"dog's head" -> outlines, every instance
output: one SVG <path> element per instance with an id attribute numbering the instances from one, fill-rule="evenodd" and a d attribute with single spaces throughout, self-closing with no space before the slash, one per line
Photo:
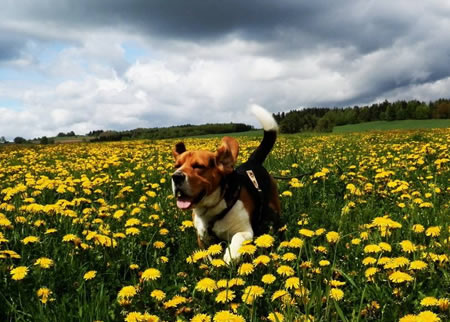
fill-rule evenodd
<path id="1" fill-rule="evenodd" d="M 238 155 L 239 147 L 238 143 L 234 138 L 228 137 L 224 137 L 220 146 L 216 152 L 202 151 L 187 151 L 185 145 L 181 142 L 175 145 L 173 152 L 176 170 L 172 176 L 172 186 L 174 194 L 177 199 L 177 206 L 181 209 L 185 210 L 194 208 L 198 205 L 201 205 L 202 201 L 219 187 L 223 177 L 232 172 Z"/>

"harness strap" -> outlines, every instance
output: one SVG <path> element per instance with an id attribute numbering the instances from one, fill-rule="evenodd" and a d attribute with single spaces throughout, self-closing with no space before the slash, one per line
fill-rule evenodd
<path id="1" fill-rule="evenodd" d="M 226 208 L 213 218 L 208 224 L 208 233 L 210 237 L 217 240 L 219 239 L 213 231 L 213 227 L 216 222 L 224 218 L 227 214 L 233 207 L 236 203 L 240 196 L 241 184 L 238 179 L 238 176 L 236 172 L 232 172 L 227 179 L 222 182 L 222 187 L 223 191 L 221 199 L 224 199 L 226 203 Z"/>
<path id="2" fill-rule="evenodd" d="M 211 220 L 208 224 L 208 234 L 211 242 L 220 240 L 214 232 L 213 228 L 216 222 L 224 218 L 233 207 L 239 198 L 242 184 L 238 174 L 235 170 L 222 184 L 223 188 L 223 193 L 222 198 L 226 200 L 227 207 L 223 210 Z M 248 177 L 252 183 L 257 192 L 258 192 L 259 200 L 257 200 L 257 213 L 256 211 L 255 216 L 256 222 L 260 220 L 263 210 L 263 199 L 264 201 L 263 192 L 261 189 L 254 173 L 252 170 L 246 170 L 245 173 Z"/>

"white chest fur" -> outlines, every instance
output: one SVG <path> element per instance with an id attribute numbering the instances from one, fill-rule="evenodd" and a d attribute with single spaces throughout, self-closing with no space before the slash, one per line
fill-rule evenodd
<path id="1" fill-rule="evenodd" d="M 244 241 L 253 238 L 253 231 L 251 225 L 249 214 L 240 200 L 239 199 L 229 212 L 222 219 L 215 222 L 211 230 L 221 239 L 231 242 L 225 253 L 224 260 L 228 263 L 233 259 L 239 258 L 239 249 Z M 208 239 L 208 229 L 209 221 L 214 219 L 210 217 L 198 216 L 194 210 L 194 225 L 200 238 L 204 240 Z"/>

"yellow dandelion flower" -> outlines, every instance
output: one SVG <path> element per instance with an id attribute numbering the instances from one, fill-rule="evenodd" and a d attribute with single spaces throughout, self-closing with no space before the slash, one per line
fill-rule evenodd
<path id="1" fill-rule="evenodd" d="M 340 237 L 339 233 L 334 231 L 331 231 L 327 233 L 326 236 L 327 241 L 332 244 L 337 243 L 339 241 Z"/>
<path id="2" fill-rule="evenodd" d="M 231 302 L 235 297 L 235 292 L 231 290 L 227 289 L 218 293 L 218 294 L 215 299 L 216 302 L 219 303 L 224 303 Z"/>
<path id="3" fill-rule="evenodd" d="M 381 242 L 377 245 L 384 251 L 387 252 L 391 252 L 392 250 L 391 244 L 390 246 L 389 244 L 385 242 Z"/>
<path id="4" fill-rule="evenodd" d="M 150 296 L 158 301 L 161 301 L 165 299 L 166 295 L 162 290 L 156 289 L 150 293 Z"/>
<path id="5" fill-rule="evenodd" d="M 289 262 L 293 261 L 297 259 L 297 255 L 291 252 L 287 252 L 289 253 L 285 253 L 282 257 L 282 260 Z"/>
<path id="6" fill-rule="evenodd" d="M 403 240 L 400 244 L 401 247 L 403 252 L 411 253 L 415 251 L 416 251 L 417 248 L 411 241 L 407 240 Z"/>
<path id="7" fill-rule="evenodd" d="M 295 237 L 293 238 L 289 241 L 289 245 L 287 245 L 291 248 L 301 248 L 303 246 L 304 242 L 302 239 Z"/>
<path id="8" fill-rule="evenodd" d="M 119 299 L 128 299 L 134 297 L 137 293 L 137 289 L 133 286 L 125 286 L 119 291 L 118 296 Z"/>
<path id="9" fill-rule="evenodd" d="M 162 249 L 167 245 L 164 242 L 160 241 L 156 241 L 153 243 L 153 247 L 155 247 L 157 249 Z"/>
<path id="10" fill-rule="evenodd" d="M 14 280 L 21 280 L 26 277 L 28 272 L 28 268 L 25 266 L 19 266 L 10 270 L 11 278 Z"/>
<path id="11" fill-rule="evenodd" d="M 221 253 L 222 251 L 222 246 L 219 244 L 216 244 L 209 246 L 207 250 L 208 254 L 211 255 L 217 255 Z"/>
<path id="12" fill-rule="evenodd" d="M 238 286 L 240 286 L 245 285 L 245 281 L 241 278 L 233 278 L 229 280 L 229 287 Z"/>
<path id="13" fill-rule="evenodd" d="M 338 287 L 346 285 L 346 282 L 344 282 L 336 280 L 331 280 L 330 283 L 331 286 L 334 287 Z"/>
<path id="14" fill-rule="evenodd" d="M 360 234 L 360 238 L 363 240 L 367 240 L 369 237 L 369 232 L 361 232 Z"/>
<path id="15" fill-rule="evenodd" d="M 331 288 L 330 293 L 330 297 L 335 300 L 338 301 L 339 301 L 343 298 L 344 294 L 344 293 L 341 289 L 337 288 Z"/>
<path id="16" fill-rule="evenodd" d="M 433 312 L 429 311 L 425 311 L 420 313 L 417 315 L 417 321 L 420 322 L 437 322 L 442 320 L 438 317 L 438 315 Z"/>
<path id="17" fill-rule="evenodd" d="M 329 253 L 328 252 L 327 248 L 323 246 L 315 246 L 314 249 L 314 251 L 319 252 L 325 254 Z"/>
<path id="18" fill-rule="evenodd" d="M 211 317 L 209 315 L 201 313 L 202 314 L 196 314 L 191 320 L 191 322 L 211 322 Z"/>
<path id="19" fill-rule="evenodd" d="M 266 234 L 259 236 L 254 242 L 257 247 L 266 248 L 268 248 L 272 246 L 274 242 L 274 238 L 271 236 L 267 234 Z"/>
<path id="20" fill-rule="evenodd" d="M 21 240 L 21 242 L 25 245 L 33 243 L 38 243 L 39 241 L 39 237 L 35 236 L 28 236 Z"/>
<path id="21" fill-rule="evenodd" d="M 423 225 L 419 224 L 416 224 L 412 226 L 412 231 L 416 233 L 421 233 L 425 231 L 425 229 Z"/>
<path id="22" fill-rule="evenodd" d="M 241 275 L 249 275 L 253 273 L 254 269 L 254 265 L 251 263 L 242 263 L 238 269 L 238 274 Z"/>
<path id="23" fill-rule="evenodd" d="M 134 236 L 140 234 L 140 230 L 138 228 L 134 227 L 130 227 L 125 230 L 125 234 L 127 235 L 131 235 Z"/>
<path id="24" fill-rule="evenodd" d="M 293 276 L 295 274 L 295 270 L 291 267 L 286 265 L 282 265 L 277 269 L 277 273 L 282 276 Z"/>
<path id="25" fill-rule="evenodd" d="M 422 299 L 420 303 L 423 306 L 438 306 L 439 304 L 439 300 L 434 297 L 426 297 Z"/>
<path id="26" fill-rule="evenodd" d="M 290 289 L 298 289 L 300 286 L 300 279 L 297 277 L 289 277 L 285 282 L 285 288 L 289 290 Z"/>
<path id="27" fill-rule="evenodd" d="M 129 267 L 132 271 L 133 270 L 139 269 L 139 265 L 135 264 L 130 264 Z"/>
<path id="28" fill-rule="evenodd" d="M 322 228 L 320 228 L 315 231 L 315 235 L 318 236 L 323 235 L 321 234 L 325 233 L 326 229 Z"/>
<path id="29" fill-rule="evenodd" d="M 186 221 L 182 221 L 182 225 L 181 227 L 184 231 L 184 229 L 194 227 L 193 222 L 189 220 L 184 220 Z"/>
<path id="30" fill-rule="evenodd" d="M 159 317 L 155 315 L 151 315 L 147 313 L 133 312 L 129 312 L 125 318 L 125 321 L 128 322 L 158 322 L 160 321 Z"/>
<path id="31" fill-rule="evenodd" d="M 85 281 L 86 280 L 90 280 L 96 277 L 97 271 L 93 270 L 86 272 L 83 277 Z"/>
<path id="32" fill-rule="evenodd" d="M 256 265 L 261 265 L 259 264 L 266 265 L 271 261 L 269 260 L 271 260 L 269 256 L 265 255 L 261 255 L 259 256 L 253 260 L 253 264 Z"/>
<path id="33" fill-rule="evenodd" d="M 256 246 L 252 244 L 249 244 L 241 246 L 239 250 L 238 251 L 239 254 L 247 254 L 251 255 L 255 253 L 257 248 L 256 247 Z"/>
<path id="34" fill-rule="evenodd" d="M 293 195 L 291 191 L 287 190 L 285 191 L 281 194 L 281 195 L 285 197 L 292 197 L 292 195 Z"/>
<path id="35" fill-rule="evenodd" d="M 359 245 L 361 243 L 361 239 L 357 238 L 355 238 L 351 240 L 351 244 L 354 245 Z"/>
<path id="36" fill-rule="evenodd" d="M 406 315 L 401 318 L 400 318 L 399 322 L 417 322 L 417 318 L 416 315 L 411 314 L 407 314 L 409 315 Z"/>
<path id="37" fill-rule="evenodd" d="M 215 322 L 245 322 L 245 319 L 241 316 L 228 311 L 219 311 L 214 315 L 213 320 Z"/>
<path id="38" fill-rule="evenodd" d="M 172 299 L 163 303 L 165 308 L 173 308 L 178 306 L 179 305 L 187 302 L 187 298 L 183 297 L 184 296 L 175 295 Z"/>
<path id="39" fill-rule="evenodd" d="M 392 261 L 393 259 L 389 257 L 382 257 L 378 259 L 377 262 L 378 265 L 384 265 Z"/>
<path id="40" fill-rule="evenodd" d="M 364 266 L 371 265 L 375 264 L 377 261 L 375 258 L 371 257 L 367 257 L 363 259 L 362 263 Z"/>
<path id="41" fill-rule="evenodd" d="M 40 257 L 42 258 L 38 258 L 34 263 L 34 265 L 38 265 L 42 268 L 47 269 L 54 265 L 54 263 L 52 259 L 44 257 Z"/>
<path id="42" fill-rule="evenodd" d="M 365 276 L 368 280 L 372 280 L 374 275 L 375 275 L 378 270 L 378 268 L 374 267 L 369 267 L 365 272 Z"/>
<path id="43" fill-rule="evenodd" d="M 127 220 L 125 224 L 125 227 L 130 227 L 137 226 L 141 224 L 141 221 L 139 219 L 135 218 L 131 218 Z"/>
<path id="44" fill-rule="evenodd" d="M 388 262 L 384 265 L 385 270 L 386 269 L 394 269 L 400 267 L 404 267 L 410 264 L 410 260 L 405 257 L 402 256 L 400 257 L 393 258 Z"/>
<path id="45" fill-rule="evenodd" d="M 221 260 L 223 259 L 214 259 L 212 260 L 211 261 L 211 265 L 218 268 L 221 267 L 227 266 L 226 265 L 225 261 Z"/>
<path id="46" fill-rule="evenodd" d="M 206 250 L 198 250 L 194 252 L 192 256 L 192 259 L 194 263 L 202 259 L 207 258 L 209 254 L 208 253 Z"/>
<path id="47" fill-rule="evenodd" d="M 217 290 L 217 286 L 216 281 L 210 278 L 204 278 L 198 282 L 197 283 L 195 289 L 200 291 L 203 292 L 207 292 L 212 293 L 216 288 Z"/>
<path id="48" fill-rule="evenodd" d="M 413 280 L 413 277 L 406 273 L 400 272 L 401 271 L 397 271 L 392 273 L 389 275 L 389 280 L 390 280 L 394 283 L 398 283 L 409 282 Z"/>
<path id="49" fill-rule="evenodd" d="M 366 253 L 377 253 L 382 251 L 381 247 L 375 244 L 372 244 L 365 246 L 364 251 Z"/>
<path id="50" fill-rule="evenodd" d="M 148 268 L 150 269 L 146 269 L 142 274 L 141 277 L 143 281 L 155 280 L 161 277 L 161 273 L 158 269 L 152 268 Z"/>
<path id="51" fill-rule="evenodd" d="M 425 232 L 426 236 L 437 237 L 440 235 L 441 229 L 439 226 L 432 226 L 428 228 L 427 229 Z"/>
<path id="52" fill-rule="evenodd" d="M 299 234 L 300 234 L 306 237 L 313 237 L 315 234 L 315 232 L 311 230 L 304 228 L 303 228 L 299 230 Z"/>
<path id="53" fill-rule="evenodd" d="M 274 275 L 270 274 L 266 274 L 262 276 L 261 281 L 265 284 L 272 284 L 276 279 L 276 277 Z"/>
<path id="54" fill-rule="evenodd" d="M 442 298 L 438 300 L 438 305 L 441 311 L 447 311 L 450 305 L 450 300 L 447 298 Z"/>
<path id="55" fill-rule="evenodd" d="M 77 240 L 79 238 L 76 235 L 72 234 L 67 234 L 64 236 L 63 237 L 62 241 L 65 242 L 72 242 Z"/>
<path id="56" fill-rule="evenodd" d="M 423 270 L 427 268 L 428 264 L 426 262 L 419 260 L 415 260 L 410 263 L 409 269 L 412 270 Z"/>
<path id="57" fill-rule="evenodd" d="M 323 267 L 328 266 L 331 264 L 330 261 L 326 260 L 323 260 L 319 261 L 319 266 Z"/>
<path id="58" fill-rule="evenodd" d="M 250 305 L 253 304 L 254 300 L 259 297 L 263 297 L 262 296 L 264 293 L 264 289 L 261 287 L 256 285 L 252 285 L 250 286 L 249 286 L 244 289 L 244 293 L 242 296 L 242 301 L 245 303 Z"/>
<path id="59" fill-rule="evenodd" d="M 36 293 L 42 303 L 45 304 L 50 300 L 54 300 L 49 297 L 54 293 L 51 290 L 46 287 L 41 287 L 43 288 L 38 289 Z"/>
<path id="60" fill-rule="evenodd" d="M 278 312 L 273 312 L 268 315 L 267 319 L 272 322 L 283 322 L 284 320 L 284 315 Z"/>

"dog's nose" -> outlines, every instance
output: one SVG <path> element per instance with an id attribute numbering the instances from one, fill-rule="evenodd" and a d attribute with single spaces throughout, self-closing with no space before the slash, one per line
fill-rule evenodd
<path id="1" fill-rule="evenodd" d="M 185 174 L 181 172 L 176 172 L 172 175 L 172 179 L 175 184 L 175 185 L 179 185 L 183 183 L 185 180 Z"/>

